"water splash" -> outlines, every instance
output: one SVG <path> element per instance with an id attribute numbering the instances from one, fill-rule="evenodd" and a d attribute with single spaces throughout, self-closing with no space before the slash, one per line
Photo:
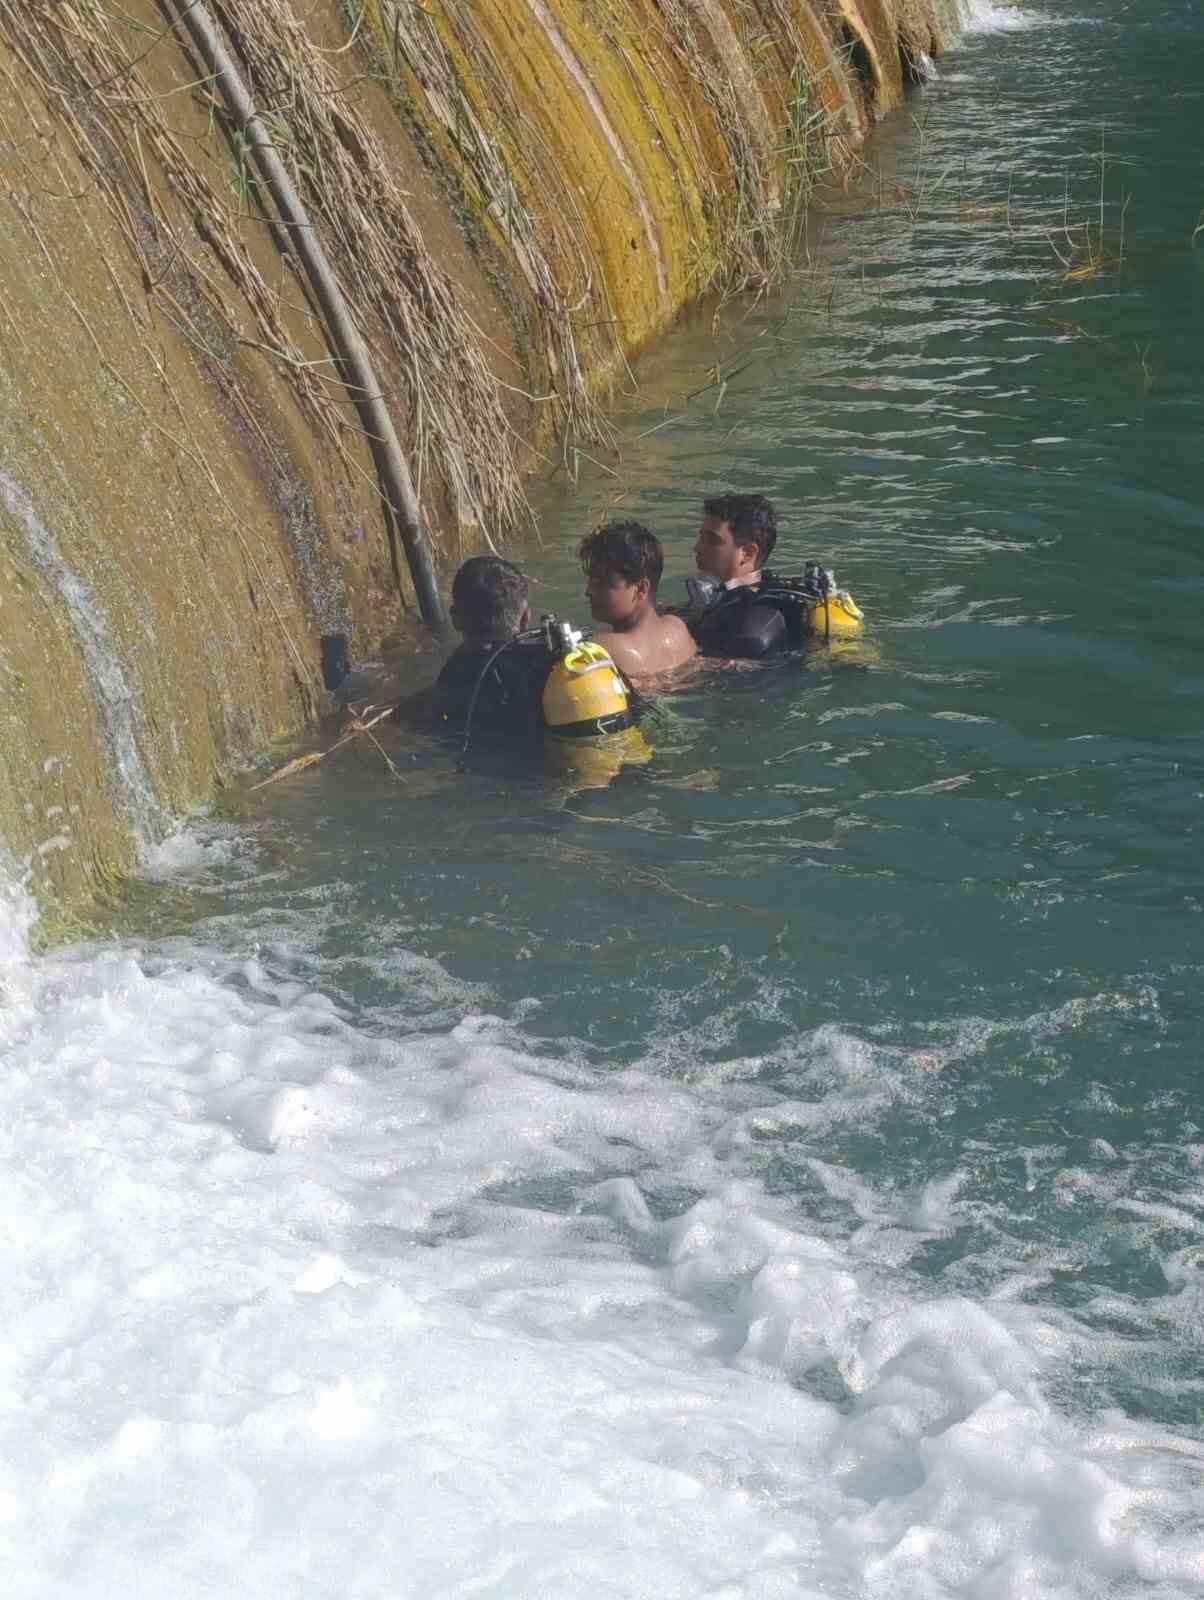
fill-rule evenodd
<path id="1" fill-rule="evenodd" d="M 28 959 L 30 933 L 37 919 L 37 908 L 18 875 L 0 858 L 0 986 L 11 970 L 25 965 Z"/>
<path id="2" fill-rule="evenodd" d="M 1110 1410 L 1076 1415 L 1053 1398 L 1059 1375 L 1075 1364 L 1101 1371 L 1115 1334 L 1021 1299 L 1018 1287 L 1054 1263 L 1013 1250 L 1004 1190 L 989 1210 L 972 1171 L 939 1169 L 918 1193 L 828 1160 L 833 1112 L 881 1143 L 883 1109 L 904 1094 L 919 1102 L 940 1077 L 900 1054 L 828 1028 L 792 1043 L 800 1099 L 787 1103 L 734 1059 L 692 1082 L 674 1078 L 656 1049 L 629 1069 L 572 1058 L 484 1014 L 401 1040 L 395 1027 L 365 1029 L 295 969 L 274 974 L 256 958 L 174 939 L 167 948 L 90 945 L 15 964 L 15 1004 L 0 1005 L 0 1305 L 4 1394 L 38 1393 L 39 1406 L 9 1405 L 0 1428 L 0 1564 L 21 1562 L 22 1594 L 71 1593 L 87 1600 L 155 1582 L 161 1595 L 293 1592 L 302 1564 L 308 1596 L 478 1593 L 637 1600 L 655 1572 L 663 1596 L 978 1596 L 1089 1600 L 1102 1593 L 1170 1600 L 1198 1591 L 1204 1563 L 1195 1517 L 1204 1452 L 1192 1436 Z M 915 1269 L 968 1220 L 967 1207 L 1004 1234 L 972 1259 L 1018 1289 L 978 1300 Z M 818 1206 L 765 1181 L 767 1137 L 783 1118 L 813 1180 Z M 398 1537 L 363 1537 L 363 1484 L 405 1517 Z M 1195 1258 L 1182 1253 L 1174 1268 L 1190 1286 Z M 1047 1012 L 1032 1027 L 1076 1026 Z"/>
<path id="3" fill-rule="evenodd" d="M 50 581 L 71 618 L 112 758 L 110 771 L 118 802 L 126 813 L 139 850 L 144 853 L 165 830 L 169 817 L 159 802 L 142 754 L 142 718 L 137 696 L 121 664 L 119 653 L 103 610 L 92 588 L 69 567 L 25 490 L 0 469 L 0 505 L 12 515 L 23 532 L 30 557 Z"/>
<path id="4" fill-rule="evenodd" d="M 995 0 L 959 0 L 960 22 L 960 31 L 965 34 L 1023 31 L 1048 20 L 1038 13 L 1024 10 L 1016 6 L 1000 4 Z"/>
<path id="5" fill-rule="evenodd" d="M 14 1033 L 29 1015 L 36 987 L 36 979 L 30 956 L 31 935 L 38 916 L 37 906 L 28 891 L 25 879 L 0 852 L 0 1060 L 7 1061 L 8 1049 Z"/>

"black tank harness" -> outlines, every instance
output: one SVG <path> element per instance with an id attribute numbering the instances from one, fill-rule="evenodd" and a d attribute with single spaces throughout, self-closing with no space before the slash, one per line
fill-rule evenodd
<path id="1" fill-rule="evenodd" d="M 767 569 L 762 572 L 759 582 L 700 596 L 681 614 L 704 655 L 760 660 L 779 651 L 800 649 L 810 637 L 824 637 L 828 598 L 832 590 L 831 576 L 815 563 L 808 563 L 802 579 L 782 577 Z"/>
<path id="2" fill-rule="evenodd" d="M 486 731 L 489 737 L 537 743 L 543 734 L 541 697 L 554 661 L 545 646 L 541 631 L 532 629 L 495 644 L 461 645 L 446 661 L 436 680 L 432 696 L 436 726 L 449 733 L 463 734 L 466 751 L 475 731 Z"/>

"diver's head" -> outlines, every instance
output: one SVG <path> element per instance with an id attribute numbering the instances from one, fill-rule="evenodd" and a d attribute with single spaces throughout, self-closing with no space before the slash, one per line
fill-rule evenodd
<path id="1" fill-rule="evenodd" d="M 472 557 L 461 565 L 453 580 L 451 616 L 453 624 L 467 639 L 495 642 L 502 642 L 527 628 L 530 621 L 528 598 L 528 580 L 513 563 L 491 555 Z"/>
<path id="2" fill-rule="evenodd" d="M 704 500 L 703 518 L 695 548 L 695 559 L 699 572 L 723 584 L 750 577 L 764 568 L 776 543 L 777 525 L 773 504 L 763 495 L 729 493 Z"/>
<path id="3" fill-rule="evenodd" d="M 618 631 L 631 627 L 653 607 L 663 568 L 663 557 L 659 541 L 647 528 L 635 521 L 622 521 L 599 526 L 581 542 L 579 552 L 586 579 L 586 591 L 594 619 Z"/>

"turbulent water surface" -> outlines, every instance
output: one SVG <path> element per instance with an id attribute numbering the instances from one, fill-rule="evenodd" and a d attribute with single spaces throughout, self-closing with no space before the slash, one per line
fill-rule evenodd
<path id="1" fill-rule="evenodd" d="M 314 1596 L 708 1600 L 1190 1596 L 1203 1586 L 1204 1109 L 1199 1084 L 1201 929 L 1204 235 L 1191 242 L 1204 205 L 1204 33 L 1188 0 L 1047 0 L 986 10 L 932 83 L 874 141 L 857 191 L 828 199 L 790 297 L 687 327 L 643 363 L 618 418 L 622 460 L 552 484 L 541 503 L 543 549 L 527 552 L 543 607 L 582 615 L 574 542 L 615 496 L 663 534 L 673 575 L 686 573 L 703 491 L 769 488 L 783 515 L 782 568 L 826 556 L 873 620 L 856 650 L 694 680 L 664 702 L 652 762 L 597 788 L 388 737 L 400 784 L 366 742 L 170 841 L 116 911 L 112 942 L 32 959 L 17 891 L 1 934 L 0 1571 L 6 1596 Z"/>

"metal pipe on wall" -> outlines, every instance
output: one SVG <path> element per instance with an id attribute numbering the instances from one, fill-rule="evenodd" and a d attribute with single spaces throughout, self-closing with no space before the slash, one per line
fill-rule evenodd
<path id="1" fill-rule="evenodd" d="M 203 0 L 161 0 L 170 21 L 184 27 L 202 63 L 212 77 L 278 210 L 279 219 L 304 270 L 320 308 L 343 373 L 344 383 L 356 406 L 373 454 L 382 496 L 400 532 L 421 615 L 433 627 L 446 627 L 446 616 L 422 525 L 421 514 L 409 469 L 367 349 L 314 226 L 264 123 L 260 119 L 238 66 L 227 49 Z"/>

